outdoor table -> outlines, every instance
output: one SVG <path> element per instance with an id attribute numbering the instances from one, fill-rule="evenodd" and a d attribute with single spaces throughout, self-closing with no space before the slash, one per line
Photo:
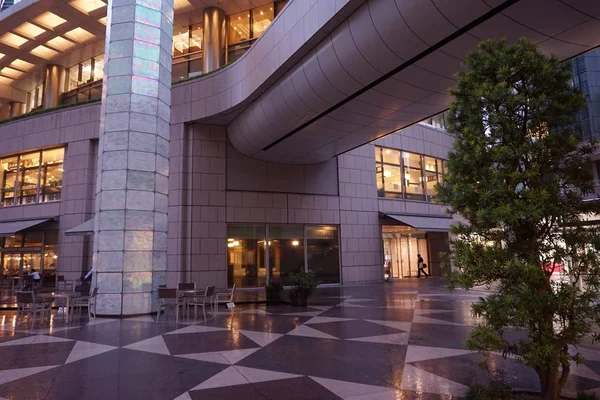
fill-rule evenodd
<path id="1" fill-rule="evenodd" d="M 199 297 L 203 296 L 205 292 L 204 288 L 200 289 L 197 289 L 177 290 L 177 294 L 179 298 L 183 298 L 183 305 L 185 313 L 185 318 L 188 318 L 188 311 L 185 302 L 185 298 L 188 297 L 188 298 Z"/>
<path id="2" fill-rule="evenodd" d="M 65 320 L 67 324 L 70 322 L 71 312 L 71 299 L 73 299 L 81 296 L 81 294 L 76 292 L 58 292 L 54 291 L 56 292 L 42 293 L 36 295 L 37 298 L 48 299 L 53 299 L 62 298 L 66 300 L 66 316 Z"/>

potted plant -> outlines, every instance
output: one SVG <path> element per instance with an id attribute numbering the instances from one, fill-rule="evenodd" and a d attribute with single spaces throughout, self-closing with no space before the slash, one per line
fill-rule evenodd
<path id="1" fill-rule="evenodd" d="M 311 272 L 298 272 L 300 273 L 291 274 L 289 278 L 289 282 L 291 286 L 290 304 L 294 306 L 308 306 L 308 299 L 314 292 L 317 286 L 314 274 Z"/>
<path id="2" fill-rule="evenodd" d="M 281 294 L 283 290 L 283 285 L 278 278 L 270 278 L 265 286 L 266 301 L 281 301 Z"/>

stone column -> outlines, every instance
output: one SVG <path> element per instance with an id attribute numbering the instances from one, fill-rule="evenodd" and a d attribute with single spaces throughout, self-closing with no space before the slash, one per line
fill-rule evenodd
<path id="1" fill-rule="evenodd" d="M 10 102 L 9 105 L 9 116 L 10 118 L 18 116 L 22 114 L 23 107 L 23 103 L 17 102 Z"/>
<path id="2" fill-rule="evenodd" d="M 63 91 L 62 88 L 64 84 L 64 78 L 65 68 L 59 65 L 47 65 L 45 75 L 45 83 L 43 104 L 43 108 L 51 108 L 60 105 L 60 96 Z"/>
<path id="3" fill-rule="evenodd" d="M 207 73 L 215 70 L 221 67 L 226 63 L 227 53 L 227 16 L 224 10 L 216 7 L 208 7 L 203 12 L 203 73 Z"/>
<path id="4" fill-rule="evenodd" d="M 168 159 L 170 128 L 171 79 L 173 18 L 173 0 L 110 0 L 108 6 L 106 44 L 97 174 L 93 264 L 98 288 L 98 313 L 102 315 L 128 315 L 149 313 L 156 309 L 156 287 L 165 282 L 167 256 Z"/>

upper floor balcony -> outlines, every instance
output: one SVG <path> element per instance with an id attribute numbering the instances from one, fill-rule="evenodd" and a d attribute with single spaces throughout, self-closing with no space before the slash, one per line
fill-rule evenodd
<path id="1" fill-rule="evenodd" d="M 4 7 L 0 14 L 0 121 L 21 115 L 70 104 L 100 99 L 105 65 L 104 58 L 107 17 L 107 0 L 38 0 L 23 2 L 16 0 L 0 0 Z M 224 12 L 227 32 L 220 67 L 235 61 L 248 50 L 284 8 L 288 0 L 254 0 L 250 2 L 227 0 L 218 3 Z M 173 59 L 172 78 L 175 83 L 201 76 L 207 72 L 204 60 L 204 35 L 203 12 L 206 8 L 205 2 L 190 2 L 183 0 L 175 2 L 175 11 L 172 55 Z M 244 9 L 240 2 L 253 8 Z"/>

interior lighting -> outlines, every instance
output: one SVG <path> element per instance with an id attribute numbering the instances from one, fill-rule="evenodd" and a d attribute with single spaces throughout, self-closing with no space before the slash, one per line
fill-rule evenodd
<path id="1" fill-rule="evenodd" d="M 12 47 L 17 48 L 18 48 L 28 41 L 28 40 L 22 37 L 9 32 L 0 37 L 0 42 Z"/>
<path id="2" fill-rule="evenodd" d="M 292 243 L 293 246 L 297 246 L 299 245 L 299 241 L 297 240 L 293 240 Z"/>
<path id="3" fill-rule="evenodd" d="M 66 22 L 66 20 L 51 12 L 45 12 L 33 20 L 35 22 L 49 29 L 53 29 L 58 26 Z"/>
<path id="4" fill-rule="evenodd" d="M 15 59 L 9 66 L 16 69 L 23 71 L 28 71 L 34 67 L 35 65 L 31 63 L 19 59 Z"/>
<path id="5" fill-rule="evenodd" d="M 83 13 L 88 14 L 96 10 L 106 6 L 105 2 L 101 0 L 74 0 L 69 3 L 72 7 L 82 12 Z"/>
<path id="6" fill-rule="evenodd" d="M 39 27 L 28 22 L 25 22 L 13 30 L 17 33 L 31 39 L 34 39 L 47 31 Z"/>
<path id="7" fill-rule="evenodd" d="M 12 84 L 14 80 L 6 77 L 0 76 L 0 84 L 4 85 L 8 85 Z"/>
<path id="8" fill-rule="evenodd" d="M 2 59 L 5 55 L 6 54 L 0 53 L 0 59 Z"/>
<path id="9" fill-rule="evenodd" d="M 59 36 L 52 39 L 45 43 L 51 47 L 60 51 L 66 51 L 76 45 L 74 43 Z"/>
<path id="10" fill-rule="evenodd" d="M 39 57 L 42 58 L 49 60 L 59 55 L 59 53 L 45 46 L 41 45 L 31 50 L 30 53 Z"/>
<path id="11" fill-rule="evenodd" d="M 384 177 L 388 178 L 392 175 L 391 171 L 387 170 L 385 170 L 384 173 Z"/>
<path id="12" fill-rule="evenodd" d="M 96 36 L 87 31 L 79 27 L 65 33 L 64 36 L 70 39 L 79 43 L 83 43 L 92 39 Z"/>
<path id="13" fill-rule="evenodd" d="M 0 70 L 0 74 L 4 75 L 11 78 L 18 79 L 23 73 L 23 72 L 9 67 L 5 67 Z"/>
<path id="14" fill-rule="evenodd" d="M 99 22 L 106 26 L 107 24 L 107 17 L 102 17 L 104 18 L 101 18 L 97 21 Z"/>

